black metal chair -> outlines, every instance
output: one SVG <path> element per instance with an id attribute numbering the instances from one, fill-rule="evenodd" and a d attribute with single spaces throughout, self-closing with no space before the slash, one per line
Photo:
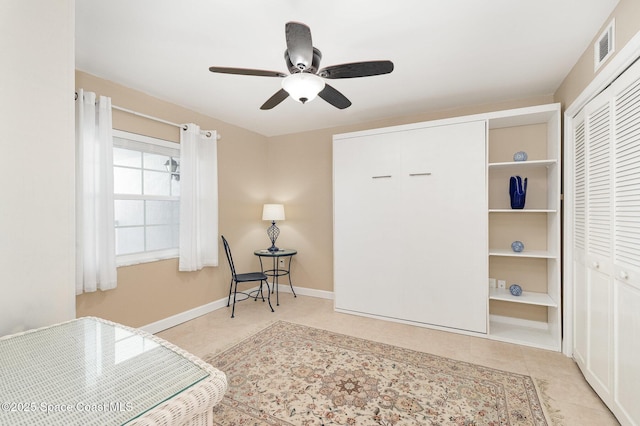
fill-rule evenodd
<path id="1" fill-rule="evenodd" d="M 255 294 L 254 301 L 257 301 L 258 293 L 262 298 L 263 303 L 265 300 L 263 293 L 263 282 L 267 287 L 267 299 L 272 312 L 275 312 L 270 301 L 270 288 L 265 274 L 261 272 L 254 272 L 238 274 L 236 272 L 230 248 L 228 243 L 224 236 L 221 236 L 223 243 L 226 255 L 231 271 L 231 280 L 227 307 L 230 306 L 231 295 L 233 292 L 233 305 L 231 318 L 234 318 L 236 300 L 238 292 L 245 297 L 237 301 L 247 300 L 247 298 L 252 297 L 250 293 L 240 292 L 237 291 L 238 283 L 251 282 L 260 282 L 260 287 L 256 290 L 254 290 Z"/>

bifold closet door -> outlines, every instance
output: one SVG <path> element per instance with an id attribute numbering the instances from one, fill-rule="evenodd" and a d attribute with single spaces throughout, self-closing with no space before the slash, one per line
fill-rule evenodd
<path id="1" fill-rule="evenodd" d="M 640 365 L 637 360 L 640 349 L 640 62 L 638 62 L 616 80 L 613 86 L 615 94 L 613 104 L 615 113 L 614 126 L 615 127 L 613 173 L 615 178 L 613 195 L 614 217 L 613 251 L 614 255 L 613 275 L 614 279 L 613 324 L 614 347 L 613 351 L 614 377 L 614 411 L 622 423 L 640 424 L 640 405 L 638 399 L 640 392 Z"/>
<path id="2" fill-rule="evenodd" d="M 622 424 L 640 424 L 640 406 L 637 399 L 640 394 L 640 365 L 637 361 L 637 355 L 640 351 L 640 166 L 640 62 L 637 62 L 585 107 L 573 120 L 574 152 L 573 212 L 574 216 L 573 243 L 574 333 L 574 356 L 586 379 L 600 397 L 610 408 Z"/>

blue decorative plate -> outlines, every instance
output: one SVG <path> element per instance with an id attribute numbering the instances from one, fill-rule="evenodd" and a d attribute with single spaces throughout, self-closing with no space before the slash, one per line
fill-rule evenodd
<path id="1" fill-rule="evenodd" d="M 524 249 L 524 244 L 520 241 L 514 241 L 511 245 L 512 250 L 515 252 L 522 252 Z"/>
<path id="2" fill-rule="evenodd" d="M 526 161 L 528 158 L 528 156 L 526 152 L 522 151 L 519 151 L 514 154 L 513 159 L 515 161 Z"/>
<path id="3" fill-rule="evenodd" d="M 509 288 L 510 293 L 515 296 L 519 296 L 522 294 L 522 290 L 520 286 L 517 284 L 512 284 Z"/>

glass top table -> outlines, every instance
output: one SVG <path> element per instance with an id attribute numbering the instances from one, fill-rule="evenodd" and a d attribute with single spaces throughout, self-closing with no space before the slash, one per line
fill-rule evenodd
<path id="1" fill-rule="evenodd" d="M 262 272 L 269 277 L 273 278 L 273 285 L 276 295 L 276 302 L 279 307 L 279 277 L 284 276 L 288 278 L 291 291 L 296 298 L 297 296 L 291 283 L 291 261 L 293 256 L 297 254 L 297 250 L 293 249 L 280 249 L 272 251 L 268 249 L 262 249 L 260 250 L 255 250 L 253 254 L 259 257 Z M 271 269 L 265 269 L 262 258 L 272 258 L 272 265 Z M 282 257 L 288 258 L 288 263 L 280 265 L 277 260 Z"/>
<path id="2" fill-rule="evenodd" d="M 165 341 L 147 333 L 104 320 L 90 317 L 0 338 L 0 424 L 23 425 L 124 425 L 140 418 L 150 411 L 203 381 L 209 380 L 212 374 L 221 374 L 216 380 L 224 382 L 219 402 L 226 389 L 226 376 L 202 362 L 195 363 L 192 356 Z"/>

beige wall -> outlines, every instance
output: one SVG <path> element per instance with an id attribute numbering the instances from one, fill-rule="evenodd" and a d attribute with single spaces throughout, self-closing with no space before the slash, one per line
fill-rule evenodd
<path id="1" fill-rule="evenodd" d="M 75 159 L 73 94 L 74 76 L 74 0 L 41 1 L 0 1 L 0 50 L 2 57 L 0 88 L 0 119 L 2 130 L 0 137 L 4 161 L 2 165 L 3 179 L 0 209 L 0 335 L 73 319 L 75 314 L 74 297 L 75 262 L 75 204 L 74 163 Z"/>
<path id="2" fill-rule="evenodd" d="M 607 65 L 607 63 L 601 65 L 597 72 L 594 69 L 594 59 L 593 46 L 595 42 L 607 25 L 615 18 L 615 53 L 606 61 L 609 62 L 626 45 L 633 36 L 640 31 L 640 1 L 636 0 L 620 0 L 619 4 L 594 36 L 592 40 L 579 60 L 557 90 L 554 96 L 555 102 L 561 102 L 563 109 L 567 108 Z"/>
<path id="3" fill-rule="evenodd" d="M 261 208 L 266 199 L 268 188 L 265 178 L 267 147 L 266 138 L 257 134 L 157 99 L 139 92 L 85 73 L 76 71 L 76 87 L 111 97 L 113 105 L 122 107 L 177 123 L 193 122 L 200 125 L 202 129 L 216 129 L 223 137 L 218 141 L 219 183 L 219 231 L 231 242 L 237 267 L 244 270 L 260 268 L 252 251 L 258 247 L 267 246 L 268 240 L 264 231 L 266 227 L 261 220 Z M 168 260 L 118 268 L 118 287 L 114 290 L 82 294 L 76 298 L 77 316 L 94 315 L 136 327 L 145 325 L 222 298 L 226 297 L 230 277 L 224 252 L 220 246 L 219 267 L 209 267 L 197 272 L 187 273 L 177 271 L 177 259 Z M 113 110 L 113 128 L 179 142 L 179 132 L 178 128 L 119 111 Z"/>

